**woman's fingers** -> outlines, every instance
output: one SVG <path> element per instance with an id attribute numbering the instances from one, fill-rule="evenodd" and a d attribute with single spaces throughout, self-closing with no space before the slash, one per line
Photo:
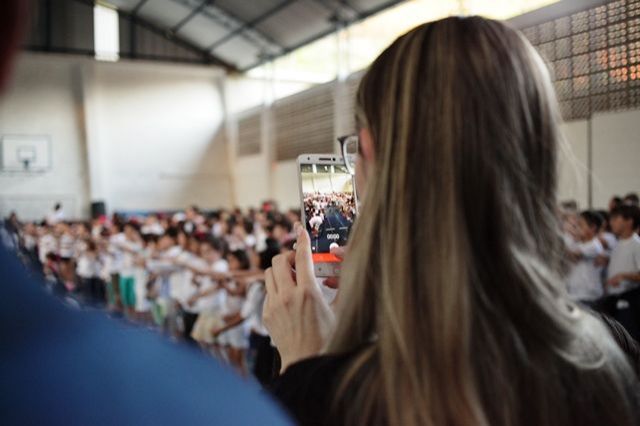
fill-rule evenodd
<path id="1" fill-rule="evenodd" d="M 339 278 L 337 277 L 328 277 L 330 278 L 326 278 L 323 282 L 323 285 L 329 288 L 334 289 L 338 289 L 339 287 Z"/>
<path id="2" fill-rule="evenodd" d="M 268 268 L 265 272 L 265 287 L 268 295 L 269 294 L 277 294 L 277 287 L 275 281 L 273 272 L 273 268 Z"/>
<path id="3" fill-rule="evenodd" d="M 334 246 L 330 248 L 330 252 L 341 260 L 345 260 L 344 259 L 346 252 L 345 248 L 343 247 L 338 247 Z"/>
<path id="4" fill-rule="evenodd" d="M 315 286 L 315 279 L 310 238 L 308 234 L 301 223 L 296 223 L 295 227 L 297 236 L 297 244 L 295 254 L 295 267 L 298 280 L 298 284 L 309 286 Z"/>
<path id="5" fill-rule="evenodd" d="M 277 296 L 276 290 L 275 283 L 273 276 L 272 268 L 268 268 L 265 272 L 265 288 L 266 292 L 264 301 L 263 306 L 262 319 L 266 326 L 269 321 L 271 313 L 271 299 Z"/>
<path id="6" fill-rule="evenodd" d="M 338 258 L 343 261 L 347 252 L 347 248 L 345 247 L 334 246 L 330 248 L 331 255 L 332 254 Z M 330 277 L 324 280 L 323 283 L 324 286 L 334 289 L 339 289 L 339 277 L 335 277 Z"/>
<path id="7" fill-rule="evenodd" d="M 295 268 L 296 250 L 295 252 L 295 248 L 293 251 L 289 251 L 285 253 L 287 261 L 291 267 L 291 268 Z"/>
<path id="8" fill-rule="evenodd" d="M 289 259 L 291 255 L 289 253 L 285 253 L 274 257 L 272 263 L 273 276 L 277 283 L 278 291 L 283 291 L 296 285 L 295 281 L 293 280 L 292 273 L 292 267 Z"/>

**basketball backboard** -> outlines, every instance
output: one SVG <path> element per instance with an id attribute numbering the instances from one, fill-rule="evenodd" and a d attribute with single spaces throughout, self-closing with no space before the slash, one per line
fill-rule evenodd
<path id="1" fill-rule="evenodd" d="M 50 170 L 51 166 L 51 147 L 49 136 L 31 135 L 4 135 L 0 137 L 1 152 L 0 161 L 0 171 L 7 172 L 41 172 Z"/>

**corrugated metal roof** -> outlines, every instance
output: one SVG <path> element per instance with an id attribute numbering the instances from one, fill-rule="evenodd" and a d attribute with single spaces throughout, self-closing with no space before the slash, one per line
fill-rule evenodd
<path id="1" fill-rule="evenodd" d="M 338 22 L 345 23 L 357 21 L 404 0 L 128 0 L 107 0 L 110 4 L 129 14 L 137 16 L 186 40 L 199 49 L 241 70 L 256 66 L 266 60 L 285 54 L 334 31 Z"/>

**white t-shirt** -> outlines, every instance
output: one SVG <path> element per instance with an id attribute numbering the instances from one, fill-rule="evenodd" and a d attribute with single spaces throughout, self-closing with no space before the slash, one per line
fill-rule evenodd
<path id="1" fill-rule="evenodd" d="M 111 273 L 120 273 L 123 267 L 124 255 L 121 246 L 126 240 L 124 233 L 118 233 L 120 234 L 112 235 L 109 239 L 109 252 L 112 257 L 111 266 Z"/>
<path id="2" fill-rule="evenodd" d="M 198 313 L 200 312 L 197 307 L 197 303 L 193 306 L 189 306 L 188 301 L 198 290 L 198 288 L 193 282 L 194 274 L 190 269 L 186 268 L 180 272 L 173 275 L 172 277 L 175 281 L 172 282 L 172 297 L 179 301 L 185 311 L 192 313 Z M 178 258 L 181 262 L 184 262 L 193 267 L 200 269 L 204 269 L 208 266 L 204 260 L 189 252 L 184 251 Z"/>
<path id="3" fill-rule="evenodd" d="M 59 240 L 59 251 L 58 253 L 60 257 L 69 259 L 75 257 L 75 240 L 71 235 L 67 234 L 63 234 Z"/>
<path id="4" fill-rule="evenodd" d="M 25 250 L 26 249 L 30 251 L 33 250 L 36 246 L 37 245 L 37 241 L 35 237 L 31 235 L 27 234 L 23 236 Z"/>
<path id="5" fill-rule="evenodd" d="M 153 223 L 146 225 L 142 226 L 141 229 L 141 233 L 143 234 L 162 235 L 164 234 L 164 229 L 161 224 L 157 222 L 153 222 Z"/>
<path id="6" fill-rule="evenodd" d="M 264 285 L 260 282 L 256 282 L 251 284 L 247 293 L 247 296 L 242 306 L 240 313 L 242 318 L 246 320 L 247 328 L 263 336 L 268 336 L 268 331 L 265 327 L 262 321 L 262 315 L 264 302 L 266 294 Z"/>
<path id="7" fill-rule="evenodd" d="M 136 255 L 142 252 L 143 248 L 141 244 L 128 240 L 123 243 L 123 247 L 127 250 L 124 250 L 123 257 L 122 272 L 120 273 L 124 276 L 131 277 L 135 274 L 135 259 Z"/>
<path id="8" fill-rule="evenodd" d="M 124 233 L 120 233 L 110 238 L 111 249 L 114 255 L 115 264 L 114 266 L 122 276 L 130 277 L 134 275 L 134 267 L 135 253 L 141 252 L 143 248 L 141 244 L 134 241 L 129 240 Z"/>
<path id="9" fill-rule="evenodd" d="M 224 298 L 224 302 L 223 315 L 229 315 L 237 313 L 241 311 L 244 301 L 244 297 L 237 295 L 231 295 L 228 291 L 224 291 L 225 295 Z M 227 286 L 236 291 L 239 287 L 238 284 L 234 281 L 227 282 Z"/>
<path id="10" fill-rule="evenodd" d="M 102 231 L 102 226 L 100 225 L 94 225 L 91 230 L 91 236 L 97 239 L 100 238 Z"/>
<path id="11" fill-rule="evenodd" d="M 45 234 L 40 238 L 38 246 L 39 253 L 39 257 L 40 261 L 44 264 L 46 262 L 46 258 L 49 253 L 55 253 L 57 250 L 58 243 L 56 238 L 51 234 Z"/>
<path id="12" fill-rule="evenodd" d="M 174 245 L 162 254 L 162 257 L 168 259 L 174 259 L 178 257 L 183 250 L 179 245 Z"/>
<path id="13" fill-rule="evenodd" d="M 571 300 L 594 301 L 603 296 L 603 288 L 601 280 L 601 276 L 602 268 L 596 266 L 594 262 L 597 257 L 604 253 L 604 249 L 597 237 L 587 242 L 582 242 L 575 244 L 572 248 L 573 251 L 579 253 L 581 257 L 576 264 L 573 265 L 567 279 L 567 289 Z"/>
<path id="14" fill-rule="evenodd" d="M 154 273 L 159 275 L 158 281 L 157 279 L 155 284 L 159 285 L 159 299 L 171 299 L 171 286 L 170 275 L 176 272 L 181 268 L 174 264 L 175 259 L 182 253 L 182 247 L 175 245 L 161 252 L 158 259 L 149 259 L 146 263 L 147 269 L 150 273 Z"/>
<path id="15" fill-rule="evenodd" d="M 603 232 L 602 237 L 606 243 L 607 247 L 605 249 L 606 254 L 610 254 L 617 244 L 617 239 L 615 235 L 613 233 L 609 232 Z"/>
<path id="16" fill-rule="evenodd" d="M 61 209 L 57 210 L 53 210 L 49 213 L 47 215 L 45 219 L 47 225 L 51 226 L 63 221 L 64 219 L 64 211 Z"/>
<path id="17" fill-rule="evenodd" d="M 192 285 L 191 281 L 193 277 L 193 274 L 189 268 L 180 267 L 180 269 L 171 274 L 169 278 L 171 291 L 171 297 L 179 302 L 184 306 L 190 295 Z M 189 264 L 193 261 L 195 257 L 191 252 L 184 250 L 176 257 L 176 262 Z"/>
<path id="18" fill-rule="evenodd" d="M 619 240 L 616 246 L 612 251 L 608 268 L 608 278 L 611 278 L 620 273 L 636 273 L 640 272 L 640 236 L 634 233 L 633 236 L 624 240 Z M 640 283 L 626 280 L 622 282 L 617 287 L 607 286 L 608 294 L 618 294 L 634 288 L 640 285 Z"/>
<path id="19" fill-rule="evenodd" d="M 237 250 L 243 250 L 246 248 L 245 245 L 245 241 L 242 239 L 234 235 L 229 235 L 225 238 L 229 251 L 233 252 Z"/>
<path id="20" fill-rule="evenodd" d="M 319 228 L 323 221 L 322 217 L 315 215 L 317 216 L 313 216 L 309 221 L 310 226 L 315 229 Z"/>
<path id="21" fill-rule="evenodd" d="M 100 262 L 96 258 L 85 253 L 84 253 L 79 256 L 77 263 L 76 272 L 79 277 L 87 279 L 100 276 L 101 268 Z"/>
<path id="22" fill-rule="evenodd" d="M 247 249 L 248 248 L 252 248 L 255 246 L 256 246 L 257 241 L 256 237 L 252 234 L 248 234 L 245 238 L 244 243 Z"/>
<path id="23" fill-rule="evenodd" d="M 215 223 L 214 223 L 211 230 L 211 234 L 216 237 L 221 237 L 222 235 L 222 227 L 221 223 L 217 222 Z"/>
<path id="24" fill-rule="evenodd" d="M 179 213 L 175 213 L 172 217 L 172 220 L 177 223 L 184 221 L 186 218 L 186 217 L 185 213 L 181 212 L 177 212 Z"/>
<path id="25" fill-rule="evenodd" d="M 188 221 L 184 223 L 183 228 L 188 234 L 190 234 L 194 232 L 196 226 L 192 221 Z"/>
<path id="26" fill-rule="evenodd" d="M 226 297 L 225 293 L 222 289 L 205 297 L 199 298 L 195 307 L 198 312 L 202 312 L 206 311 L 211 312 L 219 311 L 223 309 L 226 302 Z M 225 273 L 229 271 L 229 266 L 227 261 L 223 259 L 220 259 L 211 265 L 211 271 L 218 273 Z M 206 277 L 202 280 L 199 291 L 205 291 L 217 285 L 215 282 L 208 277 Z"/>
<path id="27" fill-rule="evenodd" d="M 175 245 L 159 253 L 158 258 L 149 258 L 146 264 L 149 272 L 160 275 L 169 276 L 179 270 L 178 266 L 174 264 L 175 261 L 182 252 L 182 247 Z"/>
<path id="28" fill-rule="evenodd" d="M 565 246 L 571 250 L 576 247 L 577 243 L 578 243 L 569 233 L 565 232 L 562 235 L 562 240 Z"/>
<path id="29" fill-rule="evenodd" d="M 262 228 L 258 223 L 256 223 L 254 229 L 254 234 L 256 241 L 255 247 L 255 251 L 259 253 L 264 251 L 267 248 L 266 243 L 267 236 L 263 229 Z"/>
<path id="30" fill-rule="evenodd" d="M 111 278 L 111 274 L 116 272 L 113 266 L 113 257 L 109 252 L 99 253 L 99 263 L 101 267 L 100 270 L 99 277 L 108 282 Z"/>
<path id="31" fill-rule="evenodd" d="M 136 312 L 147 312 L 151 309 L 152 305 L 151 301 L 147 297 L 147 283 L 149 279 L 149 274 L 145 267 L 136 264 L 133 269 L 133 274 L 135 286 L 135 308 Z M 151 257 L 153 251 L 149 247 L 145 247 L 139 252 L 139 256 L 145 260 L 145 264 Z"/>

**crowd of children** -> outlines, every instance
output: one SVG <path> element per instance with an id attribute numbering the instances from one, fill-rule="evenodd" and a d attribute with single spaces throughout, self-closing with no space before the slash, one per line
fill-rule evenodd
<path id="1" fill-rule="evenodd" d="M 638 205 L 638 196 L 632 192 L 623 198 L 615 196 L 611 200 L 608 211 L 585 210 L 579 213 L 574 203 L 564 204 L 562 214 L 565 244 L 568 262 L 567 288 L 569 295 L 573 300 L 612 317 L 621 323 L 636 340 L 640 340 L 640 234 L 640 209 Z"/>
<path id="2" fill-rule="evenodd" d="M 13 247 L 32 270 L 42 275 L 49 289 L 77 306 L 104 308 L 131 321 L 161 330 L 174 338 L 195 345 L 228 362 L 244 375 L 251 371 L 263 383 L 268 383 L 273 373 L 275 352 L 261 318 L 264 299 L 264 270 L 270 266 L 272 257 L 293 245 L 292 225 L 301 218 L 298 211 L 278 212 L 273 203 L 266 203 L 261 210 L 201 212 L 195 205 L 179 213 L 106 218 L 86 222 L 66 223 L 59 205 L 41 224 L 29 223 L 21 224 L 15 215 L 10 216 L 0 228 L 0 238 L 5 246 Z M 640 336 L 640 214 L 637 195 L 630 194 L 623 198 L 613 197 L 608 211 L 578 211 L 574 203 L 564 203 L 560 210 L 567 258 L 566 289 L 573 300 L 615 318 L 638 340 Z M 308 200 L 304 206 L 317 208 L 327 208 L 333 200 Z"/>
<path id="3" fill-rule="evenodd" d="M 297 211 L 280 213 L 268 202 L 261 210 L 251 210 L 245 214 L 238 210 L 202 213 L 195 205 L 175 214 L 151 214 L 144 216 L 101 218 L 88 223 L 67 223 L 50 215 L 40 224 L 20 224 L 14 215 L 5 222 L 5 232 L 15 240 L 14 245 L 25 263 L 42 275 L 50 290 L 76 306 L 104 308 L 116 316 L 160 330 L 175 338 L 200 347 L 213 355 L 226 360 L 245 376 L 250 370 L 264 384 L 272 375 L 274 351 L 261 319 L 264 296 L 264 270 L 269 267 L 273 257 L 292 244 L 292 224 L 300 219 Z"/>

